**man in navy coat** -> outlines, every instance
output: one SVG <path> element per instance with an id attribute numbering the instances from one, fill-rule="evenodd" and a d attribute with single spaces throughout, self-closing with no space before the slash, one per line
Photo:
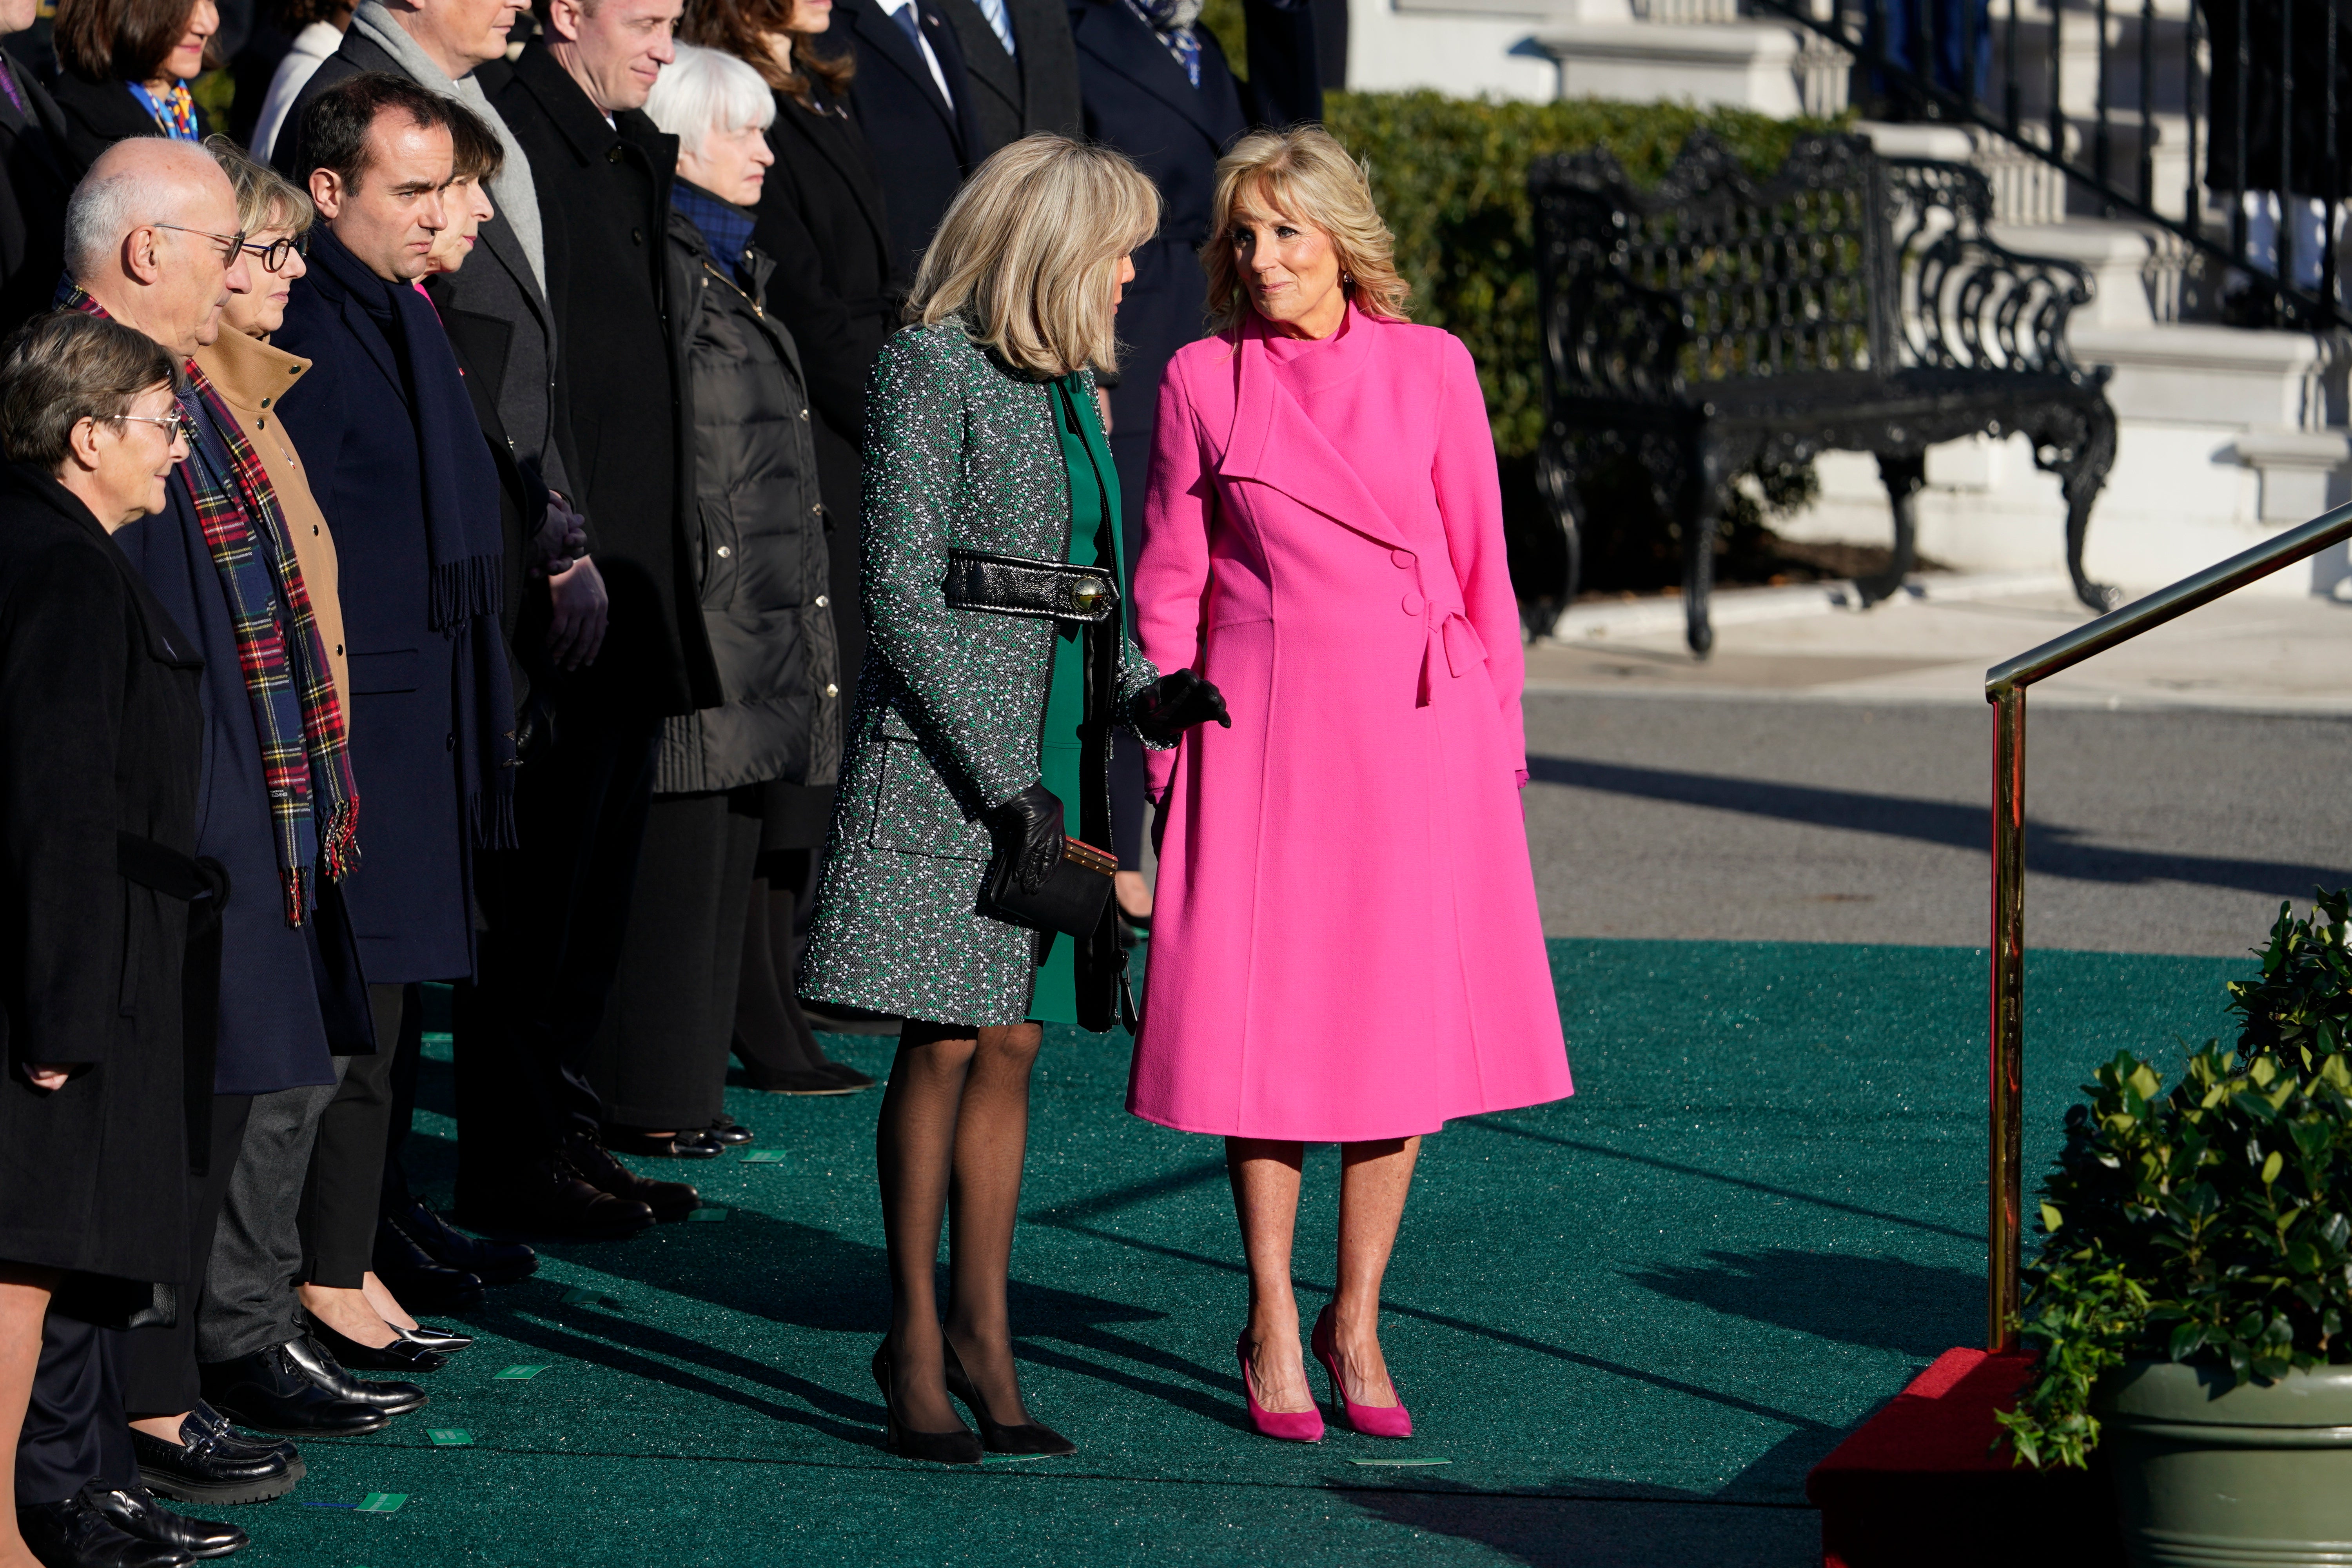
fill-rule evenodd
<path id="1" fill-rule="evenodd" d="M 857 65 L 850 89 L 850 108 L 868 143 L 879 176 L 897 268 L 910 280 L 950 202 L 971 172 L 994 150 L 979 116 L 958 35 L 934 0 L 835 0 L 836 32 L 846 32 Z"/>
<path id="2" fill-rule="evenodd" d="M 245 1166 L 247 1127 L 257 1119 L 295 1140 L 333 1089 L 337 1055 L 372 1049 L 372 1030 L 339 884 L 317 873 L 299 922 L 289 916 L 258 734 L 224 585 L 197 517 L 187 463 L 168 488 L 166 510 L 125 527 L 114 536 L 175 623 L 200 639 L 205 728 L 196 851 L 227 868 L 209 1142 L 190 1213 L 190 1265 L 173 1327 L 126 1330 L 119 1343 L 124 1406 L 132 1418 L 137 1461 L 150 1489 L 175 1497 L 276 1497 L 295 1484 L 288 1450 L 239 1444 L 200 1395 L 199 1328 L 219 1318 L 211 1292 L 217 1226 L 281 1247 L 295 1229 L 295 1192 L 282 1202 L 241 1205 L 221 1223 L 232 1183 Z M 232 250 L 237 206 L 226 177 L 202 150 L 156 138 L 115 145 L 98 160 L 68 206 L 65 256 L 77 302 L 140 330 L 182 358 L 215 337 L 228 290 L 248 287 L 248 262 Z M 342 1434 L 380 1428 L 384 1418 L 312 1384 L 297 1368 L 284 1367 L 267 1410 L 276 1430 Z M 220 443 L 215 413 L 197 390 L 183 401 L 203 443 Z M 273 610 L 283 623 L 288 584 L 273 583 Z M 285 1281 L 279 1304 L 291 1315 L 291 1284 Z"/>

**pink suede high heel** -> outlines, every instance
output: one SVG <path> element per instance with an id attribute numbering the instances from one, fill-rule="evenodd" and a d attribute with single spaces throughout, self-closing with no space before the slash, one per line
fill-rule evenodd
<path id="1" fill-rule="evenodd" d="M 1299 1442 L 1319 1442 L 1325 1435 L 1325 1426 L 1318 1409 L 1301 1413 L 1278 1413 L 1266 1410 L 1256 1400 L 1249 1357 L 1249 1342 L 1245 1332 L 1235 1344 L 1249 1417 L 1254 1427 L 1260 1435 L 1272 1438 Z"/>
<path id="2" fill-rule="evenodd" d="M 1332 1328 L 1332 1308 L 1328 1304 L 1318 1316 L 1310 1339 L 1311 1350 L 1329 1375 L 1335 1408 L 1341 1419 L 1360 1435 L 1385 1438 L 1408 1439 L 1412 1434 L 1411 1418 L 1399 1395 L 1399 1403 L 1391 1407 L 1351 1404 L 1346 1396 L 1337 1357 Z"/>

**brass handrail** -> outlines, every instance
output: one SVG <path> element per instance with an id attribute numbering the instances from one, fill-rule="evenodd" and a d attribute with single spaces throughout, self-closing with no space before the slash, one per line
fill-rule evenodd
<path id="1" fill-rule="evenodd" d="M 2352 504 L 2347 504 L 1990 668 L 1985 691 L 1995 710 L 1992 861 L 1988 1343 L 1995 1352 L 2015 1350 L 2021 1300 L 2022 1186 L 2021 1143 L 2025 691 L 2032 684 L 2352 536 Z"/>

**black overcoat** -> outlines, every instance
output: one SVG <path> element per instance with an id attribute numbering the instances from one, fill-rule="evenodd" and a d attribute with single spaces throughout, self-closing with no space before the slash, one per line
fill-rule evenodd
<path id="1" fill-rule="evenodd" d="M 149 838 L 184 854 L 193 853 L 204 721 L 198 693 L 202 659 L 84 505 L 47 475 L 16 464 L 0 468 L 0 1259 L 131 1280 L 182 1281 L 186 1265 L 181 973 L 188 906 L 122 878 L 118 869 L 117 833 Z M 21 1070 L 29 1064 L 92 1063 L 56 1091 L 35 1089 Z"/>
<path id="2" fill-rule="evenodd" d="M 68 163 L 67 125 L 54 100 L 14 54 L 7 55 L 7 69 L 26 100 L 24 115 L 0 101 L 0 336 L 50 309 L 62 264 L 64 210 L 79 171 Z"/>
<path id="3" fill-rule="evenodd" d="M 480 67 L 477 78 L 530 158 L 548 242 L 549 286 L 579 471 L 570 477 L 588 521 L 590 549 L 611 596 L 610 622 L 604 649 L 582 679 L 616 710 L 650 716 L 682 714 L 718 703 L 720 689 L 692 588 L 687 527 L 691 507 L 690 442 L 666 317 L 664 246 L 677 143 L 640 110 L 624 110 L 611 125 L 541 42 L 534 42 L 511 64 Z"/>
<path id="4" fill-rule="evenodd" d="M 155 120 L 121 80 L 93 81 L 62 69 L 47 84 L 66 126 L 67 153 L 78 178 L 107 147 L 125 138 L 162 135 Z M 215 129 L 199 110 L 197 120 L 200 135 Z"/>
<path id="5" fill-rule="evenodd" d="M 374 984 L 444 980 L 473 973 L 470 869 L 457 731 L 462 721 L 457 681 L 472 674 L 455 638 L 432 625 L 423 455 L 407 379 L 424 367 L 411 364 L 400 327 L 383 305 L 384 285 L 358 264 L 323 225 L 313 234 L 310 268 L 294 289 L 273 345 L 311 360 L 313 368 L 280 400 L 279 416 L 305 462 L 311 490 L 337 544 L 351 689 L 346 696 L 352 763 L 360 795 L 362 862 L 344 889 L 365 972 Z M 497 504 L 486 447 L 473 500 L 486 515 Z M 440 394 L 454 404 L 466 395 L 454 377 Z"/>
<path id="6" fill-rule="evenodd" d="M 768 139 L 776 159 L 764 184 L 752 242 L 776 263 L 768 295 L 770 307 L 789 329 L 800 352 L 814 411 L 820 483 L 826 513 L 832 608 L 845 689 L 853 689 L 866 642 L 859 553 L 859 504 L 866 388 L 879 347 L 895 328 L 907 279 L 895 273 L 886 203 L 865 138 L 856 120 L 817 88 L 813 109 L 781 92 Z"/>
<path id="7" fill-rule="evenodd" d="M 910 279 L 948 205 L 967 176 L 993 149 L 978 118 L 956 31 L 932 5 L 917 0 L 924 32 L 955 101 L 944 102 L 922 53 L 875 0 L 835 0 L 835 26 L 849 39 L 857 64 L 850 92 L 850 108 L 870 148 L 885 192 L 895 268 Z"/>
<path id="8" fill-rule="evenodd" d="M 1142 510 L 1160 384 L 1170 357 L 1204 332 L 1205 282 L 1197 256 L 1213 226 L 1215 163 L 1225 149 L 1247 129 L 1321 120 L 1312 15 L 1304 3 L 1286 7 L 1269 0 L 1245 0 L 1250 81 L 1237 82 L 1213 34 L 1198 26 L 1200 84 L 1196 89 L 1169 50 L 1123 0 L 1074 0 L 1068 16 L 1078 56 L 1087 135 L 1128 154 L 1159 187 L 1164 205 L 1159 235 L 1132 254 L 1138 275 L 1125 289 L 1117 321 L 1122 351 L 1118 384 L 1109 392 L 1113 418 L 1110 444 L 1121 484 L 1125 544 L 1130 563 L 1139 554 Z"/>
<path id="9" fill-rule="evenodd" d="M 1081 92 L 1075 46 L 1069 31 L 1066 0 L 1004 0 L 1016 49 L 1009 55 L 975 0 L 934 0 L 955 29 L 973 90 L 973 106 L 989 145 L 999 148 L 1032 132 L 1045 131 L 1076 137 L 1084 133 Z"/>

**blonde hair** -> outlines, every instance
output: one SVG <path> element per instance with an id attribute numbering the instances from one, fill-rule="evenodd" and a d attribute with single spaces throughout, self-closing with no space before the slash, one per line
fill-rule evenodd
<path id="1" fill-rule="evenodd" d="M 1238 218 L 1274 212 L 1324 231 L 1337 253 L 1345 289 L 1357 307 L 1375 319 L 1404 321 L 1411 286 L 1395 268 L 1392 237 L 1374 205 L 1367 165 L 1358 163 L 1321 126 L 1305 125 L 1280 132 L 1257 132 L 1243 137 L 1217 163 L 1213 235 L 1200 254 L 1206 276 L 1210 329 L 1223 331 L 1240 321 L 1250 310 L 1232 239 Z"/>
<path id="2" fill-rule="evenodd" d="M 1116 369 L 1115 304 L 1118 261 L 1158 230 L 1160 193 L 1129 159 L 1114 150 L 1038 132 L 998 150 L 976 170 L 950 204 L 919 265 L 906 308 L 906 321 L 929 324 L 960 319 L 973 341 L 1019 372 L 1057 377 L 1087 366 Z"/>
<path id="3" fill-rule="evenodd" d="M 267 165 L 252 159 L 226 136 L 216 133 L 207 137 L 203 144 L 228 177 L 237 199 L 239 227 L 249 235 L 277 228 L 297 237 L 307 232 L 315 222 L 316 211 L 308 195 Z"/>

